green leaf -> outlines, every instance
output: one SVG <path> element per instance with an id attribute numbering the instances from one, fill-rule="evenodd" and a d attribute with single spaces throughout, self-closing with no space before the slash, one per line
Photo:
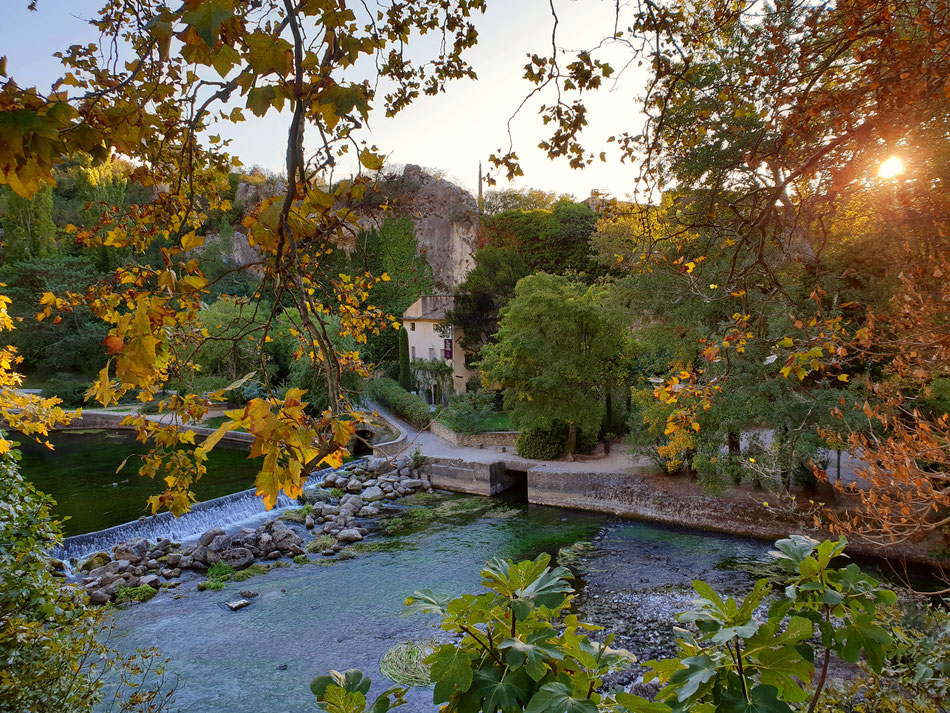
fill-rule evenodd
<path id="1" fill-rule="evenodd" d="M 594 702 L 586 698 L 573 697 L 571 688 L 566 683 L 554 682 L 542 686 L 533 696 L 525 709 L 525 713 L 598 713 L 598 707 Z"/>
<path id="2" fill-rule="evenodd" d="M 478 710 L 478 705 L 482 711 L 493 713 L 499 709 L 504 711 L 519 710 L 528 702 L 531 687 L 530 680 L 522 669 L 510 670 L 503 676 L 499 667 L 475 672 L 472 687 L 460 697 L 460 709 Z"/>
<path id="3" fill-rule="evenodd" d="M 624 692 L 616 693 L 615 701 L 632 713 L 670 713 L 671 709 L 668 705 L 657 702 L 653 702 L 635 695 Z"/>
<path id="4" fill-rule="evenodd" d="M 275 37 L 266 33 L 257 31 L 248 35 L 245 40 L 248 49 L 247 60 L 250 67 L 259 75 L 263 75 L 273 72 L 282 77 L 286 76 L 291 71 L 292 61 L 292 48 L 289 42 L 279 37 Z"/>
<path id="5" fill-rule="evenodd" d="M 473 681 L 473 672 L 472 668 L 473 654 L 467 651 L 452 645 L 442 645 L 424 661 L 431 666 L 431 679 L 435 684 L 433 702 L 438 703 L 447 702 L 455 693 L 468 691 Z"/>
<path id="6" fill-rule="evenodd" d="M 873 623 L 873 619 L 867 615 L 858 615 L 852 623 L 839 630 L 836 637 L 844 645 L 838 647 L 838 653 L 846 662 L 855 663 L 859 660 L 861 650 L 863 651 L 868 663 L 875 672 L 879 674 L 882 670 L 886 651 L 885 647 L 892 642 L 892 638 L 885 629 Z"/>
<path id="7" fill-rule="evenodd" d="M 722 713 L 792 713 L 792 708 L 786 703 L 778 699 L 778 691 L 773 686 L 765 685 L 760 685 L 752 689 L 749 702 L 740 691 L 730 689 L 724 692 L 720 704 L 716 709 Z"/>
<path id="8" fill-rule="evenodd" d="M 443 616 L 446 614 L 446 607 L 452 599 L 445 595 L 437 595 L 430 589 L 423 589 L 415 592 L 405 600 L 406 609 L 403 613 L 403 617 L 415 613 L 431 613 Z"/>
<path id="9" fill-rule="evenodd" d="M 565 655 L 555 646 L 545 646 L 544 642 L 550 637 L 556 635 L 555 630 L 547 628 L 533 633 L 524 641 L 510 637 L 503 639 L 498 646 L 499 650 L 507 651 L 506 660 L 514 669 L 523 665 L 527 673 L 535 682 L 541 680 L 549 669 L 548 659 L 563 660 Z"/>
<path id="10" fill-rule="evenodd" d="M 233 10 L 225 0 L 206 0 L 199 6 L 181 16 L 183 21 L 194 28 L 201 39 L 212 49 L 217 42 L 221 24 L 226 20 L 233 16 Z"/>
<path id="11" fill-rule="evenodd" d="M 247 106 L 256 116 L 263 117 L 267 111 L 277 98 L 275 88 L 270 86 L 252 88 L 248 93 L 246 103 Z"/>

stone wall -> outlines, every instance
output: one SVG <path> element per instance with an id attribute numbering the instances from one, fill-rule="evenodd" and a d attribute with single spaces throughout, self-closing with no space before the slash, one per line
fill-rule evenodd
<path id="1" fill-rule="evenodd" d="M 766 505 L 767 493 L 740 488 L 731 489 L 721 496 L 704 494 L 695 484 L 653 473 L 598 473 L 554 472 L 544 468 L 527 470 L 527 495 L 529 503 L 614 514 L 619 516 L 766 540 L 782 539 L 793 533 L 808 535 L 817 539 L 837 537 L 814 527 L 804 527 L 800 520 Z M 890 558 L 928 566 L 937 564 L 930 557 L 926 543 L 914 544 L 907 543 L 885 547 L 852 539 L 847 549 L 851 555 L 873 558 Z"/>
<path id="2" fill-rule="evenodd" d="M 433 487 L 450 491 L 485 496 L 494 496 L 510 488 L 515 482 L 503 462 L 485 463 L 470 463 L 457 459 L 431 458 L 422 469 L 422 473 L 429 478 Z"/>
<path id="3" fill-rule="evenodd" d="M 61 426 L 56 430 L 78 430 L 99 429 L 122 430 L 132 430 L 131 426 L 121 424 L 128 414 L 102 411 L 83 411 L 82 416 L 73 419 L 69 425 Z M 249 444 L 253 442 L 254 438 L 251 434 L 237 431 L 229 431 L 222 436 L 221 441 L 234 443 Z M 188 426 L 186 430 L 191 430 L 199 436 L 206 437 L 211 435 L 218 429 L 195 426 Z"/>
<path id="4" fill-rule="evenodd" d="M 519 432 L 515 431 L 502 431 L 473 434 L 463 434 L 457 433 L 438 421 L 431 423 L 429 431 L 457 447 L 504 447 L 514 449 Z"/>

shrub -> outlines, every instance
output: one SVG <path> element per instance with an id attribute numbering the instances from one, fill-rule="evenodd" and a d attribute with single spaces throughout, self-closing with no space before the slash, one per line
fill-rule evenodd
<path id="1" fill-rule="evenodd" d="M 569 430 L 567 424 L 561 423 L 548 428 L 527 429 L 521 432 L 516 442 L 517 451 L 520 456 L 527 458 L 543 460 L 555 460 L 564 456 L 567 451 L 567 445 Z M 597 437 L 595 433 L 586 433 L 578 428 L 576 439 L 575 452 L 583 454 L 593 453 L 597 446 Z"/>
<path id="2" fill-rule="evenodd" d="M 47 381 L 42 393 L 43 397 L 59 397 L 66 406 L 77 407 L 83 405 L 85 394 L 89 387 L 87 382 L 72 379 L 68 376 L 58 375 Z"/>
<path id="3" fill-rule="evenodd" d="M 121 587 L 118 592 L 117 597 L 117 602 L 128 602 L 132 601 L 143 602 L 148 601 L 156 595 L 157 590 L 148 585 L 143 585 L 136 587 Z"/>
<path id="4" fill-rule="evenodd" d="M 380 378 L 368 383 L 366 393 L 372 398 L 391 408 L 396 415 L 418 428 L 423 428 L 427 426 L 432 418 L 429 408 L 424 399 L 416 395 L 411 394 L 389 378 Z"/>
<path id="5" fill-rule="evenodd" d="M 560 427 L 554 427 L 547 429 L 536 428 L 521 431 L 516 442 L 517 451 L 519 455 L 526 458 L 544 460 L 554 460 L 563 456 L 566 451 L 566 435 Z"/>
<path id="6" fill-rule="evenodd" d="M 494 394 L 483 390 L 456 395 L 451 400 L 449 405 L 442 413 L 440 421 L 457 433 L 464 434 L 482 433 L 491 429 L 491 424 L 495 416 L 494 407 Z"/>

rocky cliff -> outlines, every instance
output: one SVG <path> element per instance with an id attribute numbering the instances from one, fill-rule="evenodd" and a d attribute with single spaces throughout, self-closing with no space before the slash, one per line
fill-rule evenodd
<path id="1" fill-rule="evenodd" d="M 380 191 L 384 195 L 396 195 L 386 202 L 386 210 L 371 204 L 356 209 L 363 227 L 367 229 L 378 228 L 387 217 L 406 217 L 412 221 L 419 250 L 432 268 L 437 291 L 451 292 L 474 266 L 474 255 L 480 222 L 475 198 L 464 189 L 444 179 L 432 176 L 416 165 L 407 165 L 401 176 L 389 178 Z"/>
<path id="2" fill-rule="evenodd" d="M 366 230 L 378 229 L 387 218 L 408 218 L 412 221 L 419 252 L 431 266 L 436 289 L 441 292 L 450 292 L 462 281 L 474 265 L 474 254 L 480 223 L 476 200 L 468 191 L 446 180 L 430 175 L 417 165 L 407 165 L 401 175 L 385 177 L 372 193 L 373 199 L 354 209 L 359 217 L 361 227 Z M 224 241 L 216 234 L 208 235 L 208 244 L 217 246 L 225 259 L 236 265 L 248 264 L 257 259 L 257 251 L 249 245 L 239 224 L 230 240 Z M 263 199 L 284 190 L 282 186 L 270 183 L 258 185 L 242 183 L 237 186 L 235 203 L 250 207 Z"/>

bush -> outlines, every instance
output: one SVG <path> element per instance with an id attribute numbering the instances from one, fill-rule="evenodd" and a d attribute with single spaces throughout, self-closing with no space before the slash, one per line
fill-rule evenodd
<path id="1" fill-rule="evenodd" d="M 440 421 L 457 433 L 464 434 L 482 433 L 490 430 L 494 430 L 493 426 L 498 417 L 493 409 L 494 403 L 494 394 L 483 390 L 456 395 L 451 400 L 449 405 L 442 413 Z"/>
<path id="2" fill-rule="evenodd" d="M 516 444 L 518 455 L 526 458 L 542 460 L 555 460 L 561 458 L 566 452 L 566 434 L 562 428 L 557 426 L 547 429 L 536 428 L 523 430 L 519 435 Z"/>
<path id="3" fill-rule="evenodd" d="M 418 428 L 425 428 L 431 420 L 431 414 L 428 406 L 423 398 L 408 392 L 391 379 L 385 378 L 380 378 L 368 383 L 366 393 L 372 398 L 391 408 L 396 415 Z"/>
<path id="4" fill-rule="evenodd" d="M 561 423 L 548 428 L 528 429 L 521 432 L 516 443 L 517 451 L 519 455 L 526 458 L 542 460 L 555 460 L 564 456 L 567 451 L 569 428 L 567 424 Z M 597 437 L 595 433 L 586 433 L 578 429 L 576 438 L 575 453 L 590 454 L 597 448 Z"/>
<path id="5" fill-rule="evenodd" d="M 85 394 L 90 385 L 88 383 L 72 379 L 66 376 L 59 375 L 50 379 L 46 384 L 43 390 L 42 395 L 47 398 L 55 396 L 60 398 L 66 406 L 77 407 L 83 405 Z"/>

